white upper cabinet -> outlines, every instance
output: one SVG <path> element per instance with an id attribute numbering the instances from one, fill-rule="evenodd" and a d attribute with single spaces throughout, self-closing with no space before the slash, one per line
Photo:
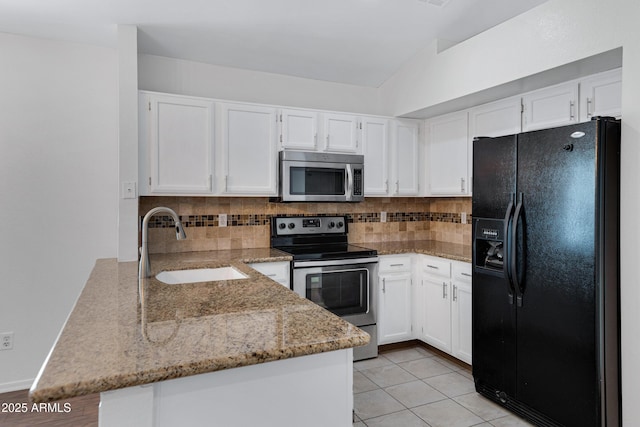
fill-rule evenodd
<path id="1" fill-rule="evenodd" d="M 214 120 L 214 102 L 206 99 L 142 92 L 140 96 L 140 154 L 141 158 L 140 177 L 140 191 L 142 195 L 149 194 L 211 194 L 213 190 L 214 140 L 213 126 Z"/>
<path id="2" fill-rule="evenodd" d="M 468 194 L 472 194 L 473 160 L 473 142 L 474 138 L 483 136 L 494 137 L 519 133 L 521 129 L 522 116 L 521 112 L 522 108 L 522 104 L 521 97 L 518 96 L 478 106 L 469 110 L 469 136 L 468 161 L 468 169 L 469 183 Z"/>
<path id="3" fill-rule="evenodd" d="M 464 196 L 469 194 L 469 181 L 468 160 L 469 152 L 468 115 L 467 110 L 437 117 L 427 121 L 427 153 L 426 161 L 429 186 L 428 195 L 449 196 Z"/>
<path id="4" fill-rule="evenodd" d="M 394 126 L 392 146 L 394 147 L 394 164 L 392 194 L 396 196 L 415 196 L 419 194 L 419 154 L 420 150 L 419 143 L 420 126 L 418 122 L 413 120 L 394 120 Z"/>
<path id="5" fill-rule="evenodd" d="M 356 153 L 361 152 L 358 139 L 358 117 L 351 115 L 328 113 L 323 113 L 324 133 L 323 133 L 325 141 L 324 151 L 333 152 Z"/>
<path id="6" fill-rule="evenodd" d="M 281 126 L 280 141 L 282 149 L 290 149 L 314 151 L 318 149 L 317 143 L 318 137 L 318 112 L 307 110 L 285 109 L 281 109 L 279 116 Z"/>
<path id="7" fill-rule="evenodd" d="M 478 106 L 469 110 L 469 136 L 471 140 L 476 137 L 494 137 L 519 133 L 521 130 L 521 110 L 522 106 L 520 97 L 514 97 Z"/>
<path id="8" fill-rule="evenodd" d="M 527 131 L 566 125 L 578 122 L 578 100 L 579 86 L 577 81 L 572 81 L 525 94 L 522 99 L 523 105 L 523 115 L 522 130 Z"/>
<path id="9" fill-rule="evenodd" d="M 255 195 L 277 195 L 277 148 L 276 143 L 277 123 L 276 112 L 274 108 L 242 104 L 220 104 L 220 109 L 222 124 L 222 148 L 224 164 L 223 193 L 228 194 Z"/>
<path id="10" fill-rule="evenodd" d="M 389 178 L 388 174 L 389 168 L 389 143 L 388 133 L 389 123 L 388 119 L 372 118 L 363 117 L 361 121 L 361 134 L 365 164 L 364 179 L 364 188 L 365 196 L 385 196 L 389 194 Z"/>
<path id="11" fill-rule="evenodd" d="M 622 75 L 621 68 L 591 76 L 580 81 L 580 121 L 588 121 L 595 116 L 609 116 L 619 118 L 621 117 L 621 104 L 622 90 L 621 85 Z"/>

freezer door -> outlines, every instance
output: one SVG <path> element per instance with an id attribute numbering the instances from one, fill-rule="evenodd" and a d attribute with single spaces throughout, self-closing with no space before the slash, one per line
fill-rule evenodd
<path id="1" fill-rule="evenodd" d="M 489 247 L 489 240 L 500 240 L 504 252 L 508 249 L 504 227 L 513 210 L 512 202 L 516 189 L 516 135 L 495 138 L 483 138 L 474 141 L 473 156 L 473 195 L 472 200 L 473 228 L 473 246 L 472 319 L 473 331 L 472 336 L 473 374 L 477 390 L 495 399 L 515 395 L 516 381 L 516 343 L 515 306 L 509 296 L 511 292 L 508 279 L 504 271 L 498 265 L 488 266 L 486 260 Z"/>
<path id="2" fill-rule="evenodd" d="M 481 138 L 474 141 L 473 148 L 473 181 L 472 214 L 476 218 L 489 218 L 500 219 L 504 218 L 508 204 L 516 190 L 516 134 L 497 138 Z"/>
<path id="3" fill-rule="evenodd" d="M 517 226 L 517 268 L 523 295 L 522 306 L 517 308 L 517 399 L 563 425 L 584 427 L 598 425 L 599 413 L 596 325 L 595 253 L 596 177 L 596 121 L 564 127 L 520 134 L 518 138 L 518 156 L 517 191 L 522 200 L 522 211 Z"/>

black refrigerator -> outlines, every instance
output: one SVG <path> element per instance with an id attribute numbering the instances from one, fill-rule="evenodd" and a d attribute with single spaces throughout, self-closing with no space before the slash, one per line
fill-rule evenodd
<path id="1" fill-rule="evenodd" d="M 475 138 L 473 148 L 473 272 L 472 305 L 473 335 L 473 374 L 476 391 L 539 426 L 621 426 L 619 279 L 619 197 L 620 121 L 610 118 L 595 118 L 590 122 L 493 138 Z"/>

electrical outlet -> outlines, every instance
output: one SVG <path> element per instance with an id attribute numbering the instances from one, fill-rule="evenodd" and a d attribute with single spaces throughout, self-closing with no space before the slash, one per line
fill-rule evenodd
<path id="1" fill-rule="evenodd" d="M 0 350 L 9 350 L 13 349 L 14 333 L 12 332 L 7 332 L 5 333 L 0 333 Z"/>
<path id="2" fill-rule="evenodd" d="M 461 212 L 461 223 L 463 224 L 467 224 L 467 213 L 465 212 Z"/>
<path id="3" fill-rule="evenodd" d="M 227 227 L 227 214 L 219 214 L 218 217 L 218 226 L 221 227 Z"/>
<path id="4" fill-rule="evenodd" d="M 380 221 L 381 223 L 385 223 L 387 220 L 387 212 L 383 211 L 381 211 L 380 214 Z"/>

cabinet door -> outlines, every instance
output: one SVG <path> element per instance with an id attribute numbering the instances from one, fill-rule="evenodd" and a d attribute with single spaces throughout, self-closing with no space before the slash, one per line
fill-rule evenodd
<path id="1" fill-rule="evenodd" d="M 519 133 L 521 130 L 521 98 L 518 96 L 479 106 L 472 108 L 469 112 L 469 131 L 470 141 L 474 138 L 483 136 L 494 137 Z"/>
<path id="2" fill-rule="evenodd" d="M 466 111 L 446 115 L 431 119 L 427 123 L 428 132 L 427 143 L 427 170 L 430 195 L 469 195 L 468 152 L 469 141 L 468 134 L 468 116 Z"/>
<path id="3" fill-rule="evenodd" d="M 385 196 L 389 194 L 388 167 L 388 120 L 384 119 L 370 118 L 363 118 L 361 122 L 364 159 L 365 163 L 364 184 L 364 188 L 365 196 Z"/>
<path id="4" fill-rule="evenodd" d="M 622 95 L 621 84 L 621 69 L 614 70 L 588 77 L 580 82 L 580 121 L 588 121 L 595 116 L 610 116 L 619 118 L 621 115 L 621 99 Z"/>
<path id="5" fill-rule="evenodd" d="M 313 111 L 288 109 L 282 109 L 279 116 L 281 124 L 281 129 L 280 140 L 282 147 L 288 149 L 317 150 L 317 126 L 318 114 Z"/>
<path id="6" fill-rule="evenodd" d="M 325 150 L 331 152 L 338 152 L 357 153 L 359 148 L 358 137 L 358 121 L 356 116 L 328 113 L 323 113 L 324 123 L 324 134 L 326 143 Z"/>
<path id="7" fill-rule="evenodd" d="M 418 195 L 419 191 L 419 169 L 419 125 L 417 122 L 405 120 L 396 120 L 394 127 L 394 142 L 395 160 L 394 164 L 395 176 L 394 188 L 392 194 L 399 196 L 407 196 Z"/>
<path id="8" fill-rule="evenodd" d="M 380 297 L 379 307 L 380 315 L 378 321 L 378 340 L 379 344 L 387 344 L 411 339 L 411 272 L 403 273 L 381 274 L 379 278 Z"/>
<path id="9" fill-rule="evenodd" d="M 148 159 L 148 188 L 150 194 L 208 194 L 212 193 L 213 167 L 213 135 L 214 103 L 210 100 L 159 94 L 147 94 L 140 97 L 146 105 L 148 129 L 148 138 L 146 142 L 149 148 Z"/>
<path id="10" fill-rule="evenodd" d="M 286 261 L 276 262 L 255 263 L 247 264 L 252 268 L 286 287 L 286 288 L 290 288 L 290 263 Z"/>
<path id="11" fill-rule="evenodd" d="M 452 271 L 452 334 L 452 355 L 457 358 L 469 364 L 472 364 L 472 304 L 471 263 L 453 262 Z"/>
<path id="12" fill-rule="evenodd" d="M 225 165 L 225 172 L 223 193 L 231 194 L 266 195 L 276 195 L 277 188 L 276 181 L 277 160 L 276 139 L 276 112 L 274 108 L 237 104 L 223 104 L 221 108 L 222 112 L 223 140 L 223 149 Z"/>
<path id="13" fill-rule="evenodd" d="M 451 353 L 451 292 L 450 279 L 446 279 L 441 277 L 428 274 L 423 274 L 422 282 L 424 298 L 424 318 L 422 328 L 422 340 L 446 352 Z"/>
<path id="14" fill-rule="evenodd" d="M 578 82 L 569 82 L 562 84 L 553 86 L 523 95 L 523 131 L 527 131 L 539 129 L 548 128 L 575 123 L 578 121 Z"/>

